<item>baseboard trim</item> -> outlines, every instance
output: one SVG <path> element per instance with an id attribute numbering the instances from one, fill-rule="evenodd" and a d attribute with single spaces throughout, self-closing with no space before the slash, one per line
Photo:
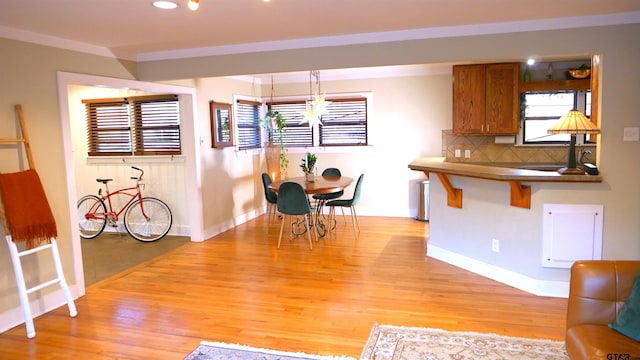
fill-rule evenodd
<path id="1" fill-rule="evenodd" d="M 262 207 L 244 214 L 240 215 L 233 219 L 209 228 L 203 232 L 203 241 L 206 241 L 224 232 L 234 228 L 239 225 L 254 219 L 263 214 L 266 213 L 266 205 Z"/>
<path id="2" fill-rule="evenodd" d="M 553 281 L 536 279 L 474 259 L 431 245 L 427 245 L 427 256 L 450 264 L 488 278 L 527 292 L 539 296 L 568 298 L 569 290 L 569 282 L 561 281 Z"/>
<path id="3" fill-rule="evenodd" d="M 42 297 L 30 299 L 30 308 L 34 319 L 37 317 L 62 306 L 68 309 L 66 300 L 64 294 L 60 288 Z M 21 306 L 16 307 L 0 313 L 0 333 L 3 333 L 17 326 L 24 324 L 25 321 Z M 75 301 L 78 297 L 77 287 L 74 285 L 69 285 L 70 291 Z M 37 325 L 35 328 L 36 334 L 38 330 Z M 23 336 L 27 337 L 26 330 Z M 80 312 L 77 316 L 83 316 Z M 17 295 L 17 287 L 15 290 Z"/>

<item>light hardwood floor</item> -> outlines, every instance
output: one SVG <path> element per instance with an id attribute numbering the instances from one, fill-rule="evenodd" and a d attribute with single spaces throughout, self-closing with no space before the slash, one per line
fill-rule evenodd
<path id="1" fill-rule="evenodd" d="M 344 223 L 338 218 L 339 229 L 326 239 L 321 239 L 310 252 L 305 237 L 283 242 L 280 249 L 275 248 L 280 224 L 272 224 L 267 234 L 266 217 L 262 216 L 203 243 L 189 243 L 159 257 L 88 287 L 86 296 L 76 300 L 79 316 L 69 319 L 66 305 L 35 319 L 37 336 L 30 340 L 26 338 L 23 324 L 0 335 L 0 359 L 182 359 L 203 340 L 237 343 L 259 347 L 328 355 L 340 354 L 358 357 L 374 323 L 496 333 L 506 335 L 563 340 L 565 324 L 566 299 L 537 297 L 425 256 L 429 224 L 406 218 L 360 217 L 361 236 L 355 241 L 350 222 Z"/>

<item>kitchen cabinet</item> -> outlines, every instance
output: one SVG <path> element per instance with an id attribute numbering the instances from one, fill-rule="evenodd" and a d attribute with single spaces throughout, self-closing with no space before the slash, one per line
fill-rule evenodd
<path id="1" fill-rule="evenodd" d="M 458 65 L 453 67 L 453 132 L 457 135 L 513 135 L 518 133 L 519 103 L 519 63 L 498 63 L 492 64 Z"/>

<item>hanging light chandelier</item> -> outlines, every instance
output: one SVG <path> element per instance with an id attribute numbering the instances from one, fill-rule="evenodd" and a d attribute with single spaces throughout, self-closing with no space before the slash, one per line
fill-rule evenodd
<path id="1" fill-rule="evenodd" d="M 190 10 L 194 11 L 198 9 L 199 7 L 199 0 L 189 0 L 187 5 Z"/>
<path id="2" fill-rule="evenodd" d="M 332 102 L 325 100 L 325 94 L 321 94 L 320 75 L 320 70 L 312 70 L 309 74 L 309 84 L 310 88 L 309 95 L 309 100 L 306 101 L 306 109 L 302 112 L 303 118 L 300 123 L 308 123 L 310 127 L 321 123 L 321 119 L 323 115 L 328 114 L 328 110 L 327 106 Z M 312 78 L 315 78 L 315 88 L 314 90 Z"/>

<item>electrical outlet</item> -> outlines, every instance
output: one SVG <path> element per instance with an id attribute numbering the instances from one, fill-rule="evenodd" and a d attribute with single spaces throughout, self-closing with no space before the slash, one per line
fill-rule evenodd
<path id="1" fill-rule="evenodd" d="M 468 149 L 466 149 L 464 153 L 465 154 L 465 158 L 470 158 L 471 156 L 471 151 Z"/>
<path id="2" fill-rule="evenodd" d="M 500 244 L 498 239 L 492 239 L 492 251 L 498 253 L 499 251 Z"/>
<path id="3" fill-rule="evenodd" d="M 637 127 L 631 127 L 627 128 L 624 128 L 624 134 L 623 141 L 639 141 L 640 139 L 640 129 Z"/>
<path id="4" fill-rule="evenodd" d="M 455 149 L 454 154 L 456 158 L 460 158 L 461 156 L 461 150 L 459 149 Z"/>

